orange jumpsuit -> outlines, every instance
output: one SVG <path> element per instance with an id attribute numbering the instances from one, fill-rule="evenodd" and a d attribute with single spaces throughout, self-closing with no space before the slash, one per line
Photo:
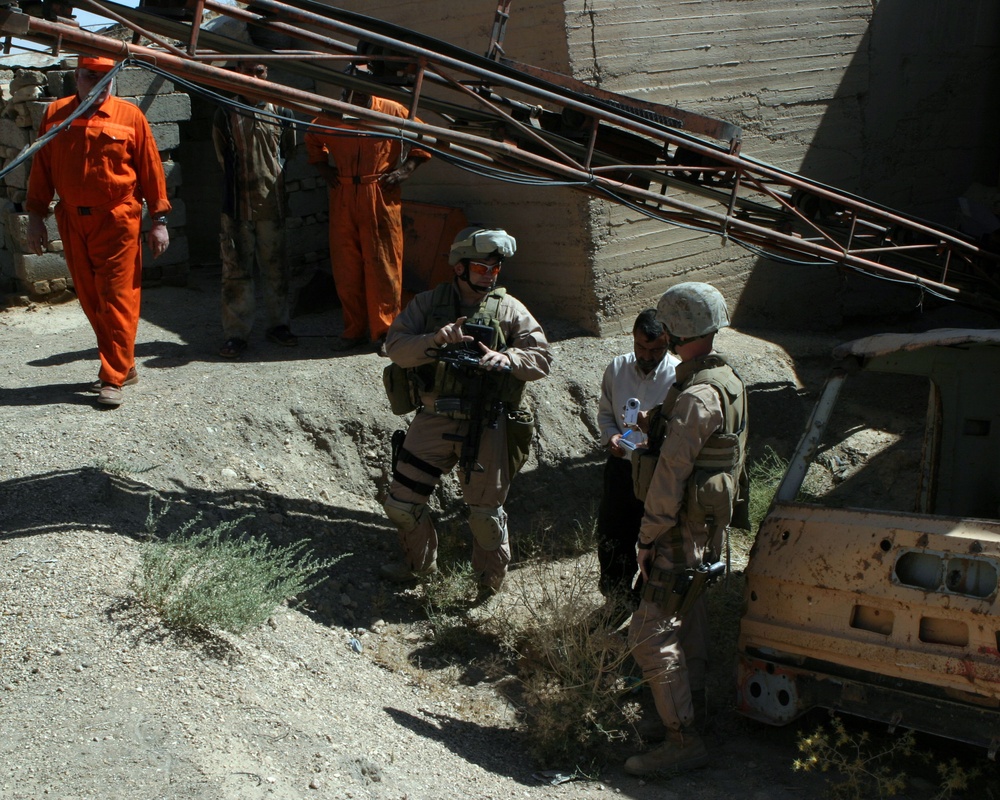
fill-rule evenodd
<path id="1" fill-rule="evenodd" d="M 45 218 L 55 192 L 60 196 L 55 212 L 66 259 L 79 301 L 96 335 L 101 363 L 99 379 L 120 386 L 134 364 L 134 346 L 140 311 L 142 202 L 145 198 L 151 217 L 171 211 L 159 152 L 145 116 L 135 105 L 111 96 L 89 117 L 79 117 L 36 154 L 31 168 L 26 209 Z M 53 101 L 46 110 L 39 131 L 39 136 L 66 118 L 80 104 L 76 96 Z"/>
<path id="2" fill-rule="evenodd" d="M 340 181 L 329 189 L 329 238 L 331 266 L 343 311 L 345 339 L 361 339 L 369 332 L 373 342 L 383 337 L 400 310 L 402 281 L 403 241 L 400 185 L 386 186 L 378 179 L 399 167 L 403 160 L 401 140 L 378 137 L 339 134 L 311 129 L 305 136 L 309 163 L 326 163 L 337 168 Z M 370 110 L 402 118 L 409 118 L 408 109 L 400 103 L 373 96 Z M 341 119 L 319 117 L 313 122 L 321 126 L 355 130 L 359 127 Z M 412 159 L 430 159 L 430 152 L 411 146 L 408 156 Z"/>

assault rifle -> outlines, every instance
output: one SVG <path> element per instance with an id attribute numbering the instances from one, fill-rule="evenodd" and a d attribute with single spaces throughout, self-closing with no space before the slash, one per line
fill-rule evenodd
<path id="1" fill-rule="evenodd" d="M 500 370 L 485 369 L 480 364 L 482 354 L 477 345 L 478 338 L 467 347 L 444 348 L 435 352 L 435 357 L 449 369 L 458 370 L 465 378 L 465 390 L 461 398 L 440 398 L 435 401 L 435 412 L 451 415 L 455 418 L 468 420 L 468 428 L 465 434 L 444 434 L 445 439 L 463 442 L 458 464 L 465 476 L 465 484 L 470 483 L 472 472 L 480 472 L 484 469 L 478 462 L 478 453 L 483 433 L 487 428 L 496 429 L 501 415 L 504 411 L 504 404 L 496 397 L 495 384 L 501 377 L 498 373 L 510 373 L 509 364 Z M 487 346 L 492 348 L 492 342 L 484 342 Z"/>

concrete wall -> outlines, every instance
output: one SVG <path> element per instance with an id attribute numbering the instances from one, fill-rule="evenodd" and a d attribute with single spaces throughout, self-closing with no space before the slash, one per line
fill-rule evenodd
<path id="1" fill-rule="evenodd" d="M 1000 110 L 992 100 L 1000 71 L 1000 6 L 986 1 L 883 0 L 879 2 L 788 2 L 784 0 L 669 0 L 656 5 L 616 2 L 566 3 L 573 75 L 613 91 L 678 106 L 736 123 L 745 130 L 742 153 L 944 225 L 956 224 L 957 200 L 973 183 L 997 185 L 998 155 L 994 134 Z M 781 265 L 687 233 L 634 219 L 620 210 L 611 211 L 608 241 L 594 264 L 598 292 L 608 298 L 624 297 L 645 278 L 653 296 L 678 277 L 711 280 L 736 304 L 736 323 L 818 327 L 838 326 L 846 317 L 909 310 L 918 304 L 917 292 L 825 268 Z"/>
<path id="2" fill-rule="evenodd" d="M 987 0 L 883 0 L 876 2 L 801 0 L 663 0 L 655 4 L 617 0 L 530 0 L 514 3 L 503 48 L 511 58 L 573 76 L 601 88 L 735 122 L 744 129 L 743 154 L 943 224 L 955 223 L 956 200 L 973 184 L 996 187 L 1000 165 L 995 139 L 1000 107 L 993 100 L 1000 77 L 1000 4 Z M 403 187 L 406 199 L 460 207 L 470 221 L 502 225 L 518 237 L 519 253 L 505 265 L 504 282 L 538 314 L 556 315 L 603 336 L 627 330 L 635 314 L 677 280 L 701 279 L 715 283 L 729 297 L 737 324 L 816 328 L 835 326 L 850 316 L 910 309 L 920 300 L 915 293 L 825 267 L 784 266 L 714 238 L 649 220 L 621 207 L 565 189 L 526 187 L 483 178 L 434 159 Z M 336 5 L 390 21 L 482 54 L 488 46 L 496 0 L 337 0 Z M 195 99 L 191 122 L 156 135 L 179 135 L 176 153 L 187 174 L 198 176 L 198 192 L 185 192 L 193 263 L 217 259 L 218 174 L 205 136 L 210 107 Z M 293 263 L 310 270 L 324 268 L 325 193 L 301 158 L 293 168 L 292 224 L 300 224 Z M 10 253 L 0 249 L 0 270 L 9 269 Z M 0 125 L 17 127 L 14 110 Z"/>
<path id="3" fill-rule="evenodd" d="M 956 199 L 975 183 L 997 186 L 998 158 L 995 135 L 1000 108 L 992 100 L 999 76 L 1000 5 L 988 0 L 884 0 L 878 2 L 759 0 L 662 0 L 656 4 L 618 0 L 539 0 L 513 4 L 504 49 L 510 58 L 562 72 L 605 89 L 731 121 L 744 128 L 744 154 L 945 225 L 955 224 Z M 912 308 L 917 294 L 829 268 L 782 266 L 710 237 L 650 221 L 624 209 L 565 190 L 528 188 L 483 182 L 442 165 L 431 165 L 420 171 L 406 190 L 419 199 L 462 206 L 470 218 L 502 224 L 519 238 L 519 255 L 505 269 L 505 282 L 534 309 L 556 313 L 602 335 L 626 330 L 635 314 L 676 280 L 710 280 L 729 297 L 738 323 L 830 328 L 849 316 Z M 486 49 L 496 4 L 493 0 L 398 2 L 387 0 L 338 0 L 337 5 L 379 17 L 482 53 Z"/>
<path id="4" fill-rule="evenodd" d="M 596 313 L 590 266 L 594 248 L 590 231 L 590 204 L 585 196 L 567 189 L 534 188 L 482 178 L 434 159 L 416 172 L 403 188 L 403 198 L 461 208 L 469 221 L 504 226 L 518 241 L 518 254 L 505 263 L 502 281 L 536 313 L 556 315 L 596 331 Z M 383 19 L 481 54 L 487 50 L 497 3 L 493 0 L 469 0 L 459 3 L 430 0 L 399 2 L 392 0 L 337 0 L 333 5 Z M 517 60 L 565 73 L 569 62 L 562 4 L 545 0 L 518 1 L 512 4 L 513 19 L 507 30 L 505 49 Z M 427 122 L 441 123 L 428 117 Z"/>

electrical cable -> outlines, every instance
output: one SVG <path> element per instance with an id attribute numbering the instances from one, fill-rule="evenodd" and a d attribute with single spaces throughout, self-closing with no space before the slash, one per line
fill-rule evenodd
<path id="1" fill-rule="evenodd" d="M 478 176 L 515 185 L 558 188 L 577 188 L 590 186 L 607 199 L 657 221 L 666 222 L 679 228 L 713 236 L 723 236 L 755 255 L 783 264 L 795 266 L 825 266 L 838 265 L 854 272 L 899 285 L 915 285 L 933 296 L 948 300 L 955 299 L 916 282 L 869 272 L 858 267 L 831 259 L 802 260 L 780 254 L 742 240 L 731 232 L 726 233 L 707 227 L 665 219 L 652 210 L 617 193 L 592 179 L 568 181 L 520 173 L 515 171 L 481 164 L 423 141 L 414 142 L 403 135 L 362 129 L 328 126 L 261 109 L 166 71 L 156 65 L 134 59 L 126 59 L 106 74 L 68 118 L 48 131 L 0 170 L 0 179 L 29 158 L 89 109 L 95 99 L 120 70 L 127 66 L 136 66 L 166 78 L 190 91 L 242 114 L 263 116 L 300 130 L 319 130 L 329 135 L 384 139 L 398 139 L 405 144 L 417 144 L 452 166 Z"/>

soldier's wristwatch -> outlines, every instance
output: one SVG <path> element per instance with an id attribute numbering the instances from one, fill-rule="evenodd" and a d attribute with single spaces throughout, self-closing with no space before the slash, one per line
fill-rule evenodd
<path id="1" fill-rule="evenodd" d="M 152 217 L 152 222 L 165 225 L 168 223 L 168 217 L 164 215 L 159 215 L 161 216 Z"/>

